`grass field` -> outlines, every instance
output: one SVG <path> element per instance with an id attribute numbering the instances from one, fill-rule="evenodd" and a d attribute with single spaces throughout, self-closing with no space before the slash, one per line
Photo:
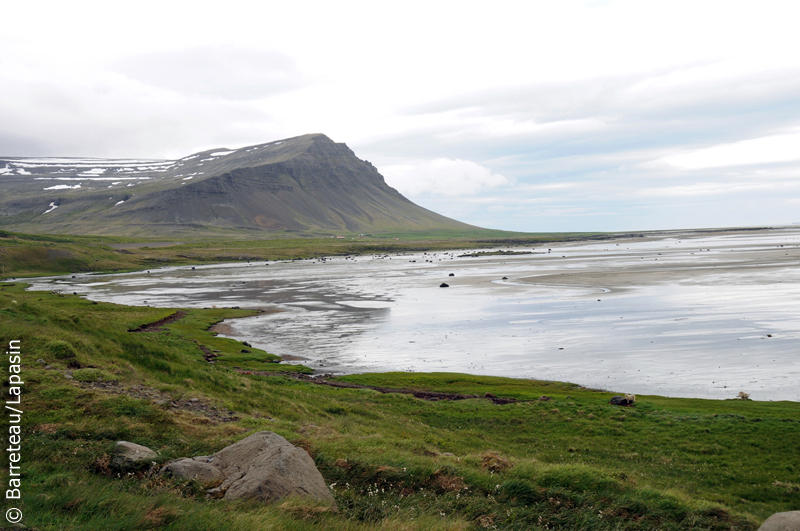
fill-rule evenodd
<path id="1" fill-rule="evenodd" d="M 348 234 L 341 238 L 309 234 L 300 237 L 293 233 L 265 234 L 262 239 L 224 238 L 172 242 L 176 245 L 158 246 L 161 242 L 154 242 L 152 247 L 147 246 L 148 241 L 117 237 L 29 235 L 0 231 L 0 278 L 14 278 L 82 272 L 118 272 L 176 265 L 245 261 L 301 259 L 323 256 L 444 250 L 459 248 L 495 248 L 513 245 L 535 245 L 547 242 L 612 236 L 593 233 L 540 234 L 485 230 L 459 232 L 453 231 L 430 231 L 368 235 Z M 127 248 L 112 248 L 111 244 L 137 244 Z"/>
<path id="2" fill-rule="evenodd" d="M 0 339 L 21 341 L 23 364 L 23 503 L 19 505 L 28 527 L 43 530 L 379 530 L 560 529 L 621 530 L 755 529 L 770 513 L 800 508 L 800 403 L 785 402 L 720 401 L 638 396 L 635 407 L 610 406 L 611 394 L 564 383 L 450 374 L 403 373 L 351 375 L 337 380 L 368 386 L 496 396 L 516 400 L 501 406 L 486 398 L 428 401 L 405 394 L 318 385 L 297 375 L 307 369 L 276 363 L 272 355 L 214 335 L 207 328 L 216 321 L 252 314 L 247 310 L 189 310 L 154 331 L 131 332 L 174 315 L 178 309 L 130 307 L 88 301 L 76 296 L 24 291 L 24 285 L 7 282 L 0 287 Z M 198 484 L 121 474 L 108 465 L 114 442 L 127 439 L 158 451 L 160 464 L 174 457 L 208 455 L 258 430 L 274 431 L 310 452 L 337 500 L 338 512 L 296 498 L 271 505 L 206 499 Z"/>

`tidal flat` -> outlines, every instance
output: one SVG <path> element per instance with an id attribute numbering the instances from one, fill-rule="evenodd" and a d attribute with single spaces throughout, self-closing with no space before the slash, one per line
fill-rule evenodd
<path id="1" fill-rule="evenodd" d="M 753 231 L 673 232 L 607 240 L 495 249 L 525 254 L 475 254 L 474 250 L 322 257 L 310 260 L 256 262 L 174 267 L 116 275 L 84 275 L 32 279 L 33 289 L 76 292 L 92 300 L 139 306 L 182 308 L 225 307 L 260 308 L 271 311 L 258 316 L 227 321 L 224 334 L 326 373 L 342 374 L 389 371 L 452 372 L 574 382 L 585 387 L 661 396 L 728 399 L 745 390 L 755 400 L 800 400 L 800 358 L 796 355 L 800 330 L 800 227 Z"/>

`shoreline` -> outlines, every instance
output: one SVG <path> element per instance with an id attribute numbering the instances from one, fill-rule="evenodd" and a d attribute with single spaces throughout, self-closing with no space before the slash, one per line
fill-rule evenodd
<path id="1" fill-rule="evenodd" d="M 449 301 L 440 311 L 452 312 L 465 304 L 463 296 L 472 292 L 501 301 L 519 302 L 531 317 L 510 317 L 505 335 L 525 333 L 508 344 L 452 342 L 479 324 L 468 324 L 469 314 L 453 314 L 455 325 L 463 320 L 464 330 L 452 329 L 446 344 L 430 334 L 418 340 L 371 331 L 389 310 L 400 315 L 421 311 L 396 293 L 397 278 L 385 283 L 389 291 L 371 292 L 377 285 L 356 281 L 356 297 L 328 286 L 331 272 L 370 277 L 380 264 L 374 255 L 274 264 L 262 269 L 259 264 L 228 263 L 203 266 L 191 271 L 185 265 L 152 271 L 152 275 L 129 273 L 111 282 L 116 285 L 164 286 L 158 292 L 175 291 L 175 279 L 194 279 L 197 288 L 179 290 L 207 292 L 218 307 L 267 308 L 278 320 L 262 320 L 262 329 L 230 323 L 226 336 L 255 343 L 258 348 L 306 363 L 315 373 L 359 374 L 401 370 L 424 373 L 437 372 L 511 376 L 526 379 L 573 381 L 590 387 L 679 397 L 701 397 L 724 401 L 744 389 L 757 399 L 768 390 L 747 384 L 748 358 L 732 359 L 738 381 L 704 383 L 701 372 L 689 370 L 694 366 L 714 363 L 690 354 L 725 344 L 744 353 L 751 349 L 765 358 L 784 351 L 793 340 L 794 328 L 785 328 L 793 307 L 783 307 L 797 280 L 785 276 L 800 260 L 798 245 L 780 245 L 800 227 L 789 231 L 717 230 L 725 235 L 713 241 L 708 231 L 672 231 L 667 239 L 569 242 L 550 243 L 552 254 L 537 254 L 535 275 L 520 269 L 529 255 L 449 259 L 450 253 L 432 252 L 414 264 L 405 264 L 405 285 L 417 288 L 439 284 L 439 276 L 455 271 L 451 289 L 413 292 L 425 297 L 422 306 Z M 492 368 L 482 363 L 480 355 L 498 348 L 518 355 L 533 347 L 544 357 L 545 363 Z M 586 322 L 606 323 L 610 332 L 597 336 L 559 325 L 557 319 L 575 319 L 573 305 Z M 73 279 L 60 274 L 57 281 L 40 288 L 83 291 L 101 279 L 95 275 Z M 149 306 L 178 308 L 211 306 L 210 301 L 194 304 L 148 294 L 140 296 Z M 604 379 L 546 368 L 563 360 L 586 367 Z M 677 296 L 697 301 L 685 311 L 665 312 L 659 307 Z M 224 286 L 228 275 L 245 281 L 228 296 L 213 300 L 218 285 Z M 264 275 L 271 279 L 266 291 L 283 286 L 266 299 L 247 301 L 252 294 L 263 294 L 266 289 L 247 275 Z M 322 320 L 325 311 L 349 320 L 341 335 L 327 336 L 338 321 Z M 115 297 L 88 295 L 92 299 L 109 300 L 134 306 L 145 305 L 121 292 Z M 634 386 L 620 379 L 625 369 L 647 375 Z M 320 316 L 319 327 L 311 322 L 305 330 L 295 319 Z M 769 361 L 748 379 L 759 381 L 768 375 Z M 687 370 L 659 379 L 670 364 Z M 748 289 L 730 287 L 731 278 L 744 278 Z M 299 334 L 296 344 L 286 342 L 286 333 Z M 414 256 L 403 254 L 393 267 L 400 266 Z M 639 334 L 659 339 L 653 347 Z M 729 315 L 724 322 L 716 308 L 723 308 Z M 520 311 L 506 305 L 494 312 Z M 582 362 L 579 357 L 593 354 L 596 359 Z M 661 363 L 644 364 L 647 355 Z M 547 333 L 533 337 L 527 329 Z M 733 293 L 739 293 L 732 302 L 724 302 Z M 431 351 L 439 343 L 444 349 Z M 641 311 L 654 312 L 650 318 Z"/>

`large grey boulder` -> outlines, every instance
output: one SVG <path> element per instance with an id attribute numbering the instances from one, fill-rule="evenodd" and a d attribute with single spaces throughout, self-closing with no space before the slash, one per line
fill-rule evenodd
<path id="1" fill-rule="evenodd" d="M 195 479 L 207 486 L 215 486 L 207 491 L 209 496 L 229 500 L 249 498 L 271 502 L 290 495 L 309 497 L 322 502 L 334 503 L 334 499 L 312 459 L 305 450 L 294 446 L 282 437 L 272 432 L 263 431 L 254 434 L 209 456 L 173 460 L 166 464 L 158 474 L 185 479 Z"/>
<path id="2" fill-rule="evenodd" d="M 758 531 L 796 531 L 800 530 L 800 511 L 790 511 L 786 512 L 775 513 L 771 516 L 759 527 Z"/>
<path id="3" fill-rule="evenodd" d="M 134 443 L 126 441 L 118 441 L 115 446 L 112 459 L 112 466 L 123 471 L 133 471 L 148 467 L 158 458 L 158 455 L 152 450 L 144 446 Z"/>

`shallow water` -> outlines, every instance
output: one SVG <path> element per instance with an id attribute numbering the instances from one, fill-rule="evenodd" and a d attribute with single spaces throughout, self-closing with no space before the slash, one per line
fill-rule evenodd
<path id="1" fill-rule="evenodd" d="M 375 371 L 443 371 L 569 381 L 591 387 L 629 393 L 712 398 L 734 398 L 741 389 L 757 400 L 800 400 L 800 229 L 727 234 L 681 235 L 574 244 L 548 244 L 550 248 L 516 249 L 534 254 L 461 258 L 462 252 L 299 261 L 168 268 L 144 273 L 31 280 L 35 288 L 81 293 L 94 300 L 164 307 L 230 306 L 273 308 L 283 311 L 228 322 L 236 338 L 277 354 L 307 358 L 302 362 L 322 372 L 345 373 Z"/>

